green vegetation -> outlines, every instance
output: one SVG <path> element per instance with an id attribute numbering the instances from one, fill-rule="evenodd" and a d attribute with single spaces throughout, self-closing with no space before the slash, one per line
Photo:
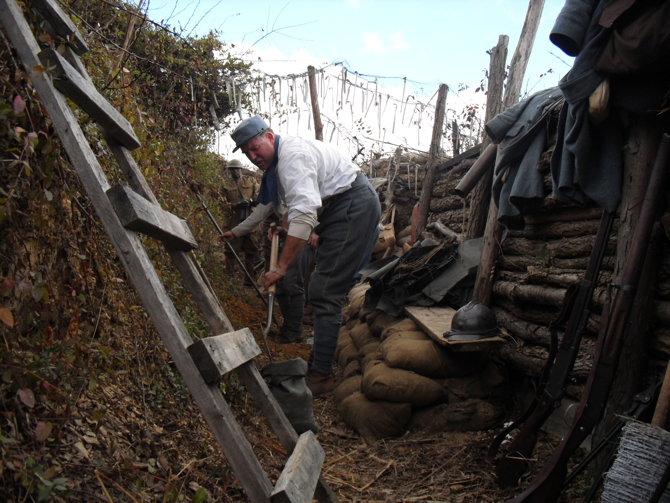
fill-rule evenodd
<path id="1" fill-rule="evenodd" d="M 17 56 L 3 32 L 0 47 L 0 150 L 0 375 L 0 498 L 4 501 L 77 501 L 108 492 L 114 500 L 202 501 L 239 496 L 239 489 L 209 433 L 133 289 L 93 209 Z M 241 83 L 250 79 L 248 65 L 230 56 L 214 34 L 200 39 L 183 37 L 139 17 L 131 30 L 129 5 L 100 0 L 67 2 L 66 7 L 85 37 L 90 50 L 82 59 L 97 88 L 131 122 L 143 146 L 132 154 L 164 208 L 188 220 L 200 247 L 195 256 L 213 279 L 214 287 L 223 299 L 237 288 L 219 272 L 223 261 L 216 233 L 180 174 L 182 170 L 200 190 L 213 213 L 220 218 L 218 158 L 207 149 L 214 139 L 212 107 L 224 129 L 233 110 L 225 83 L 232 78 Z M 144 240 L 153 261 L 193 336 L 208 334 L 197 309 L 185 293 L 163 249 L 152 241 Z M 97 128 L 83 112 L 75 113 L 112 184 L 124 182 Z M 25 13 L 42 45 L 62 48 L 69 41 L 52 39 L 44 30 L 42 19 L 27 6 Z M 236 381 L 227 381 L 226 393 L 236 393 Z M 172 466 L 190 466 L 184 473 L 173 473 Z"/>

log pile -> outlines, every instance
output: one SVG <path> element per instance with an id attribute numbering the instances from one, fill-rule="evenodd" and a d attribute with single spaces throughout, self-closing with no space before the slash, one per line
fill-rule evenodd
<path id="1" fill-rule="evenodd" d="M 547 201 L 528 221 L 525 230 L 508 232 L 502 244 L 502 252 L 497 264 L 497 274 L 493 289 L 493 308 L 500 326 L 510 337 L 512 342 L 501 349 L 498 355 L 511 370 L 522 376 L 536 378 L 540 376 L 548 354 L 551 338 L 548 326 L 556 317 L 561 307 L 568 287 L 579 282 L 583 278 L 590 253 L 593 247 L 602 211 L 597 208 L 573 208 L 556 206 L 549 197 Z M 577 360 L 571 376 L 573 385 L 570 390 L 572 398 L 579 399 L 590 369 L 602 310 L 607 290 L 612 278 L 613 256 L 617 244 L 614 231 L 608 243 L 607 252 L 590 307 L 592 313 L 589 319 Z M 559 341 L 563 334 L 562 326 L 558 333 Z"/>

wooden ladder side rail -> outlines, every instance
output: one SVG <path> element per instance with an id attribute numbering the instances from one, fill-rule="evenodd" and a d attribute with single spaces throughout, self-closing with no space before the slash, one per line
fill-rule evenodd
<path id="1" fill-rule="evenodd" d="M 119 256 L 154 322 L 161 337 L 231 465 L 252 501 L 269 501 L 273 487 L 216 385 L 207 385 L 187 350 L 191 339 L 157 274 L 137 234 L 123 228 L 106 194 L 109 183 L 65 99 L 53 86 L 44 72 L 34 70 L 42 64 L 37 57 L 40 50 L 20 9 L 14 0 L 0 0 L 0 18 L 7 34 L 27 71 L 85 189 Z"/>

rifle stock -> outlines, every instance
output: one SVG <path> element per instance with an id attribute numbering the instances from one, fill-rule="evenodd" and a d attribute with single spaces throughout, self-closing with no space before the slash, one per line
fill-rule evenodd
<path id="1" fill-rule="evenodd" d="M 567 474 L 567 464 L 570 457 L 601 419 L 616 372 L 623 343 L 624 335 L 647 251 L 658 206 L 665 189 L 670 159 L 670 136 L 664 133 L 651 175 L 632 241 L 632 246 L 621 275 L 621 284 L 615 288 L 615 294 L 601 317 L 601 323 L 593 366 L 569 433 L 563 440 L 526 490 L 507 503 L 552 503 L 558 500 L 562 486 Z"/>
<path id="2" fill-rule="evenodd" d="M 526 469 L 527 459 L 531 457 L 536 443 L 539 430 L 560 403 L 564 395 L 570 373 L 576 360 L 581 341 L 590 313 L 589 305 L 597 282 L 597 278 L 606 250 L 609 237 L 615 216 L 613 212 L 604 212 L 597 233 L 594 245 L 585 274 L 572 301 L 566 296 L 565 303 L 572 302 L 569 320 L 547 383 L 540 393 L 534 409 L 510 444 L 506 455 L 501 458 L 496 468 L 498 484 L 503 487 L 515 487 Z"/>

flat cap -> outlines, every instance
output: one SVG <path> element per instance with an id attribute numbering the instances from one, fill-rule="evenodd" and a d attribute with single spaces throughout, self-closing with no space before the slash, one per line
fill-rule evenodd
<path id="1" fill-rule="evenodd" d="M 270 127 L 267 124 L 258 114 L 240 122 L 231 134 L 231 136 L 236 145 L 232 152 L 237 151 L 243 144 L 259 135 Z"/>

